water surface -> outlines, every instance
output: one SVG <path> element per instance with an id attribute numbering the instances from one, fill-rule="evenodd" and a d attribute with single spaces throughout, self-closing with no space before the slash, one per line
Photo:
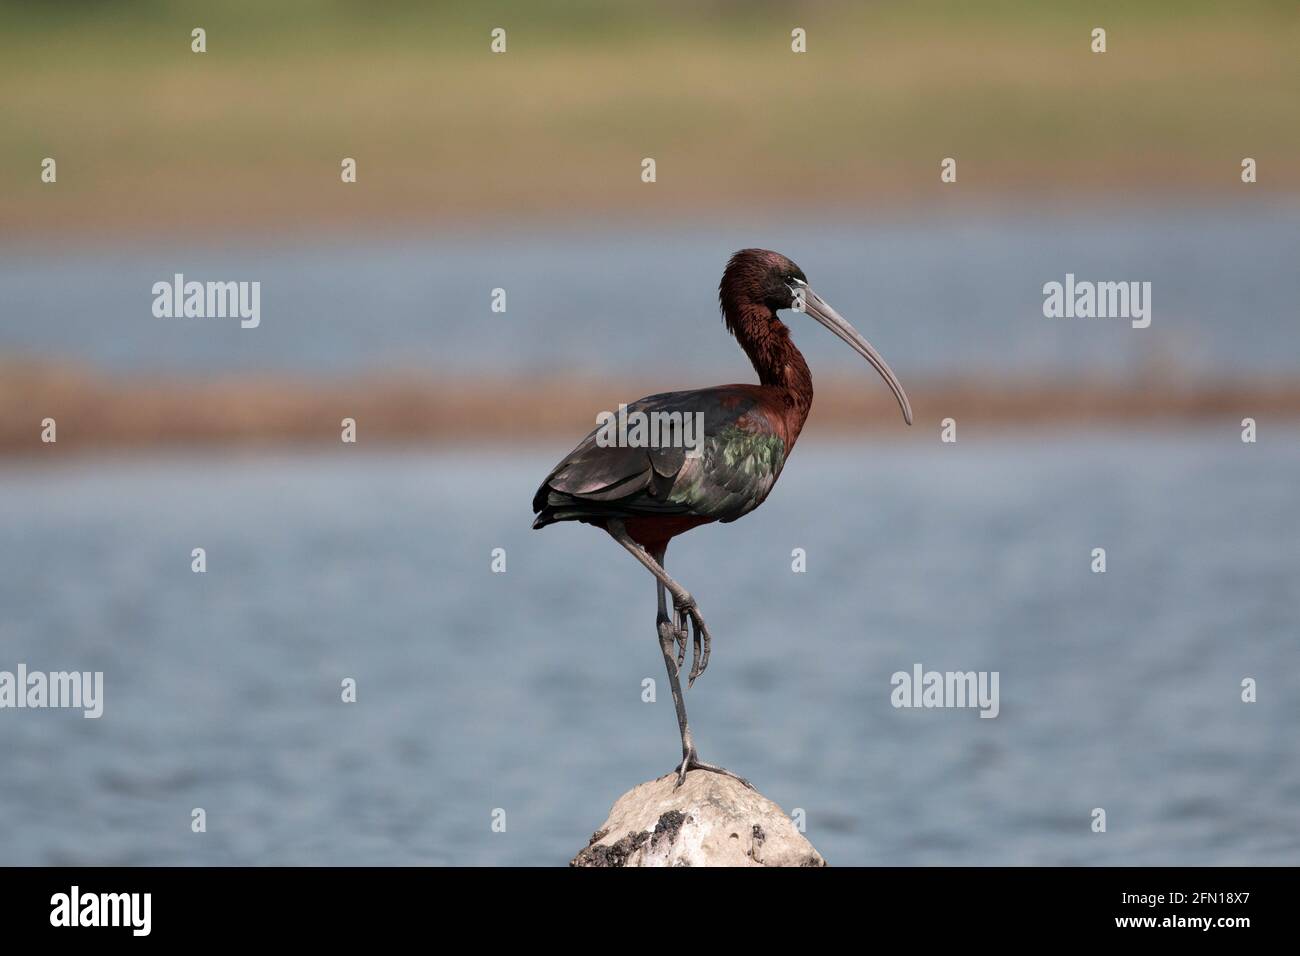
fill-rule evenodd
<path id="1" fill-rule="evenodd" d="M 900 221 L 884 216 L 810 225 L 805 219 L 690 227 L 619 225 L 438 234 L 397 240 L 280 240 L 171 244 L 141 242 L 106 248 L 6 249 L 0 260 L 0 353 L 79 359 L 122 371 L 347 373 L 396 367 L 463 374 L 579 373 L 599 377 L 636 371 L 672 387 L 749 379 L 750 370 L 717 319 L 716 288 L 726 258 L 739 246 L 760 245 L 785 251 L 803 266 L 816 288 L 877 345 L 905 380 L 951 373 L 1125 375 L 1160 369 L 1185 377 L 1300 372 L 1300 206 L 1248 203 L 1173 210 L 1119 205 L 1072 212 L 936 213 Z M 179 272 L 189 279 L 261 281 L 261 327 L 244 331 L 236 320 L 160 319 L 152 316 L 152 285 Z M 1042 286 L 1071 274 L 1085 281 L 1151 281 L 1152 326 L 1138 331 L 1123 319 L 1045 319 Z M 796 319 L 796 336 L 817 373 L 860 374 L 860 360 L 823 331 Z M 506 314 L 489 311 L 495 288 L 506 290 Z"/>
<path id="2" fill-rule="evenodd" d="M 84 461 L 56 468 L 0 466 L 0 668 L 104 670 L 105 716 L 95 721 L 67 711 L 0 711 L 0 864 L 563 864 L 583 845 L 621 791 L 674 765 L 677 733 L 654 633 L 654 587 L 648 574 L 596 530 L 567 526 L 531 532 L 528 500 L 559 450 L 470 451 L 361 457 L 348 451 L 270 458 L 209 456 Z M 787 810 L 804 809 L 810 838 L 833 864 L 1294 864 L 1300 861 L 1300 783 L 1296 609 L 1300 593 L 1300 435 L 1267 428 L 1250 447 L 1230 428 L 1119 438 L 1033 434 L 981 442 L 801 445 L 768 503 L 740 523 L 697 530 L 673 543 L 668 568 L 694 591 L 715 634 L 713 663 L 687 699 L 703 755 L 745 774 Z M 899 711 L 889 706 L 890 675 L 918 663 L 939 670 L 998 670 L 1002 713 L 991 721 L 966 710 Z M 1241 679 L 1259 680 L 1259 703 L 1240 702 Z M 1107 548 L 1108 573 L 1090 573 L 1091 549 Z M 190 572 L 190 550 L 207 548 L 207 574 Z M 191 808 L 207 810 L 208 833 L 190 833 Z M 358 681 L 358 703 L 340 703 L 342 678 Z M 1107 809 L 1108 832 L 1089 832 L 1092 808 Z M 791 573 L 791 549 L 806 549 L 807 573 Z M 658 702 L 641 702 L 643 678 L 658 680 Z M 491 573 L 491 551 L 506 548 L 507 573 Z M 491 832 L 494 809 L 506 810 L 507 832 Z"/>

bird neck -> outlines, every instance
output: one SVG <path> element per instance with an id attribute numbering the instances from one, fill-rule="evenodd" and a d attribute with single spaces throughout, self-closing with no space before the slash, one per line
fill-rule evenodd
<path id="1" fill-rule="evenodd" d="M 746 303 L 723 309 L 726 320 L 756 371 L 761 385 L 778 391 L 796 433 L 801 428 L 810 408 L 813 394 L 811 374 L 804 358 L 791 339 L 789 329 L 767 305 Z"/>

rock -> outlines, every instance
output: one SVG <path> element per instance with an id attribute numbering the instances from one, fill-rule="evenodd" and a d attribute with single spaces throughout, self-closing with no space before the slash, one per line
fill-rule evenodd
<path id="1" fill-rule="evenodd" d="M 687 866 L 827 866 L 825 860 L 797 829 L 778 805 L 729 777 L 698 770 L 690 772 L 681 788 L 675 788 L 675 773 L 634 787 L 616 801 L 606 821 L 571 862 L 574 867 Z"/>

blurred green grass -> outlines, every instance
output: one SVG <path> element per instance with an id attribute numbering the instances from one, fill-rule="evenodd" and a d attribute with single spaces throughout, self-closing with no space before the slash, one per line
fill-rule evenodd
<path id="1" fill-rule="evenodd" d="M 1260 161 L 1260 191 L 1294 192 L 1300 158 L 1300 3 L 1098 2 L 628 3 L 595 2 L 444 4 L 232 0 L 212 7 L 166 2 L 80 3 L 0 3 L 0 222 L 35 233 L 206 226 L 308 228 L 322 222 L 372 223 L 528 216 L 659 214 L 724 207 L 781 209 L 796 201 L 839 207 L 879 202 L 988 200 L 1039 194 L 1071 200 L 1240 192 L 1239 161 L 1248 154 Z M 959 186 L 940 193 L 937 164 L 944 155 L 959 158 Z M 343 190 L 337 173 L 342 156 L 358 158 L 360 182 Z M 39 162 L 46 155 L 60 162 L 57 186 L 39 183 Z M 498 25 L 509 31 L 509 53 L 491 55 L 488 32 Z M 660 181 L 647 188 L 638 176 L 642 156 L 656 157 Z M 1098 57 L 1087 46 L 1094 25 L 1108 30 L 1109 52 Z M 808 54 L 789 53 L 792 27 L 808 29 Z M 192 27 L 207 29 L 208 53 L 190 53 Z"/>

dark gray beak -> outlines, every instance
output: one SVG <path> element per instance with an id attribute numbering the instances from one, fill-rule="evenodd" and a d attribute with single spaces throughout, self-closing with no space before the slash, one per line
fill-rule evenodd
<path id="1" fill-rule="evenodd" d="M 911 406 L 906 394 L 896 375 L 875 348 L 846 320 L 808 286 L 797 281 L 791 289 L 795 297 L 795 307 L 798 308 L 801 295 L 803 300 L 803 311 L 827 328 L 869 362 L 882 377 L 893 393 L 901 409 L 905 422 L 910 426 L 913 420 Z"/>

